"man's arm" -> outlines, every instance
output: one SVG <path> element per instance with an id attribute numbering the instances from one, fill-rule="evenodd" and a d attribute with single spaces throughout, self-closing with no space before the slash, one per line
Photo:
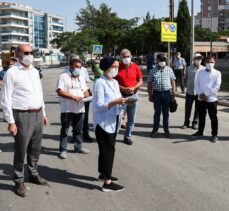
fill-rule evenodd
<path id="1" fill-rule="evenodd" d="M 82 99 L 82 97 L 75 96 L 61 89 L 57 89 L 56 91 L 58 95 L 58 96 L 69 99 L 74 100 L 78 102 L 80 102 Z"/>

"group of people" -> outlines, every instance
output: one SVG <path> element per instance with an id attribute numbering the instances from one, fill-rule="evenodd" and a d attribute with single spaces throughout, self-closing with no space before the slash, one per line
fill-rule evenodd
<path id="1" fill-rule="evenodd" d="M 75 152 L 87 154 L 90 151 L 83 147 L 83 140 L 94 141 L 89 135 L 88 116 L 90 101 L 92 101 L 93 124 L 99 151 L 98 160 L 98 180 L 103 182 L 102 191 L 106 192 L 113 191 L 122 191 L 124 187 L 117 184 L 118 178 L 112 175 L 112 171 L 115 153 L 115 145 L 116 137 L 123 121 L 123 113 L 126 113 L 127 119 L 123 141 L 128 145 L 132 145 L 131 135 L 134 126 L 138 103 L 138 90 L 141 86 L 143 82 L 142 73 L 139 66 L 131 61 L 131 52 L 127 49 L 123 49 L 120 54 L 120 62 L 109 56 L 106 56 L 96 62 L 98 74 L 94 83 L 92 93 L 88 86 L 89 76 L 86 68 L 82 67 L 82 63 L 78 56 L 70 58 L 69 65 L 58 78 L 55 91 L 60 98 L 61 123 L 59 153 L 59 157 L 63 159 L 67 159 L 67 148 L 69 127 L 72 127 L 72 134 Z M 17 62 L 5 73 L 2 94 L 2 102 L 4 115 L 5 119 L 8 123 L 8 130 L 15 139 L 14 168 L 15 193 L 23 197 L 27 195 L 28 191 L 24 183 L 24 160 L 27 152 L 27 163 L 30 181 L 39 185 L 48 185 L 47 181 L 38 174 L 38 164 L 40 153 L 43 125 L 48 124 L 48 119 L 46 115 L 41 83 L 38 72 L 33 66 L 33 61 L 32 48 L 28 45 L 23 44 L 18 46 L 16 54 Z M 221 81 L 221 77 L 220 72 L 214 69 L 214 65 L 215 61 L 213 57 L 208 57 L 206 61 L 206 67 L 200 65 L 202 58 L 201 54 L 196 54 L 194 58 L 194 63 L 187 68 L 186 75 L 187 90 L 185 112 L 185 122 L 182 128 L 188 128 L 191 110 L 191 105 L 195 100 L 196 106 L 196 110 L 194 119 L 192 123 L 195 128 L 197 127 L 197 120 L 199 115 L 199 123 L 198 132 L 193 135 L 202 137 L 205 123 L 206 110 L 208 110 L 212 123 L 212 141 L 218 141 L 217 133 L 218 127 L 217 112 L 217 93 L 219 89 Z M 166 65 L 166 56 L 160 53 L 157 57 L 157 65 L 150 70 L 148 78 L 148 89 L 149 99 L 154 105 L 154 122 L 151 136 L 156 137 L 158 134 L 161 111 L 163 115 L 163 126 L 166 137 L 170 137 L 169 124 L 169 108 L 170 102 L 175 100 L 176 86 L 175 82 L 176 78 L 172 69 Z"/>
<path id="2" fill-rule="evenodd" d="M 151 134 L 152 137 L 156 137 L 158 133 L 161 111 L 163 115 L 163 126 L 166 138 L 171 136 L 169 129 L 169 110 L 170 102 L 175 100 L 176 88 L 176 76 L 181 76 L 185 78 L 186 87 L 187 87 L 185 102 L 185 117 L 184 124 L 180 127 L 183 129 L 190 127 L 190 119 L 193 103 L 195 103 L 194 114 L 191 129 L 199 130 L 191 136 L 197 138 L 203 136 L 205 125 L 206 113 L 208 112 L 211 122 L 212 136 L 210 141 L 214 143 L 218 142 L 218 129 L 217 106 L 217 96 L 221 83 L 221 73 L 214 68 L 215 64 L 215 60 L 213 56 L 208 56 L 204 62 L 205 66 L 201 65 L 203 58 L 201 54 L 197 53 L 194 56 L 192 64 L 186 68 L 184 59 L 180 57 L 180 53 L 178 53 L 175 62 L 177 68 L 173 69 L 166 65 L 166 57 L 162 54 L 157 55 L 157 64 L 150 72 L 148 78 L 148 89 L 149 101 L 154 102 L 154 125 Z M 184 86 L 181 86 L 182 92 L 184 91 Z M 183 62 L 183 66 L 181 69 L 181 66 Z"/>

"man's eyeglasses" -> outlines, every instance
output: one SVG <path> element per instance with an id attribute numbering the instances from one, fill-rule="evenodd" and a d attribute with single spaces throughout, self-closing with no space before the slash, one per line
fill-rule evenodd
<path id="1" fill-rule="evenodd" d="M 28 54 L 32 55 L 33 55 L 33 54 L 32 50 L 31 52 L 24 52 L 24 55 L 30 55 Z"/>

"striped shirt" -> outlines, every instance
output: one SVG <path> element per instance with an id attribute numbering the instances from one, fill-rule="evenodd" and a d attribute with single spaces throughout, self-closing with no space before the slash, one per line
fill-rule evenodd
<path id="1" fill-rule="evenodd" d="M 167 91 L 172 89 L 172 87 L 171 82 L 175 80 L 176 78 L 174 74 L 172 69 L 168 66 L 165 66 L 165 67 L 161 69 L 157 66 L 151 70 L 148 77 L 148 82 L 152 82 L 152 89 L 158 91 Z"/>

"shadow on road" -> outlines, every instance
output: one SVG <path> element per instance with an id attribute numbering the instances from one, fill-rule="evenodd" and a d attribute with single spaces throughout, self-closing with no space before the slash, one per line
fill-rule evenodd
<path id="1" fill-rule="evenodd" d="M 0 190 L 9 190 L 13 192 L 14 192 L 14 185 L 12 182 L 12 185 L 7 184 L 3 184 L 2 181 L 8 180 L 12 180 L 13 170 L 13 169 L 12 165 L 8 164 L 0 164 L 0 171 L 2 171 L 2 174 L 0 176 Z"/>
<path id="2" fill-rule="evenodd" d="M 89 181 L 92 182 L 97 181 L 97 179 L 93 177 L 83 175 L 75 174 L 68 172 L 65 170 L 55 168 L 51 168 L 46 166 L 39 165 L 39 172 L 41 176 L 45 178 L 48 182 L 58 183 L 77 187 L 90 190 L 100 190 L 100 187 L 96 185 L 85 182 L 84 181 Z M 13 169 L 12 165 L 8 164 L 0 164 L 0 172 L 1 170 L 3 175 L 0 175 L 0 190 L 7 190 L 14 191 L 14 186 L 13 182 L 12 185 L 6 184 L 1 183 L 1 181 L 10 180 L 12 180 L 13 170 Z M 85 180 L 83 181 L 80 180 Z"/>
<path id="3" fill-rule="evenodd" d="M 57 183 L 74 186 L 90 190 L 100 190 L 100 187 L 96 185 L 81 181 L 82 180 L 89 181 L 94 182 L 92 181 L 97 181 L 97 178 L 89 176 L 74 174 L 65 170 L 55 168 L 51 168 L 46 166 L 39 166 L 39 173 L 46 179 L 50 182 Z"/>
<path id="4" fill-rule="evenodd" d="M 6 143 L 4 143 L 0 142 L 0 149 L 4 152 L 13 152 L 14 150 L 14 142 Z"/>

